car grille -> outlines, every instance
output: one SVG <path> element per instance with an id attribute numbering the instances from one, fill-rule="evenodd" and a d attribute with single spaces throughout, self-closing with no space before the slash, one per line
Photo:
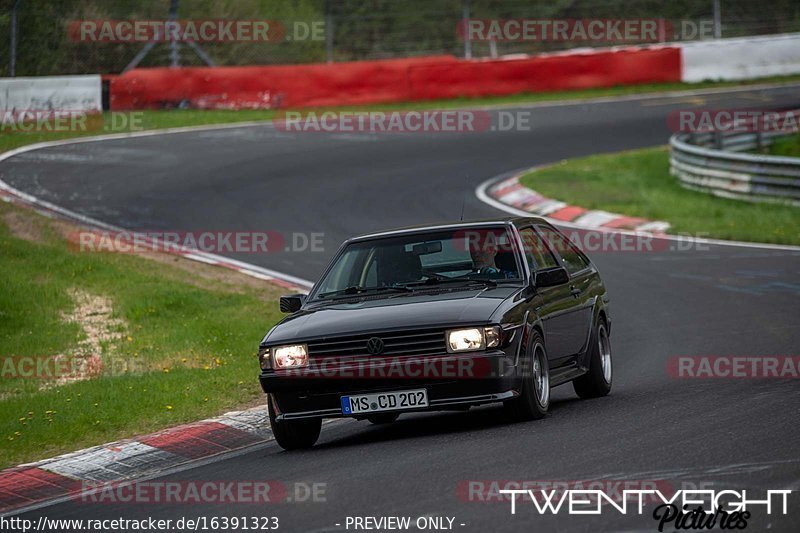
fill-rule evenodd
<path id="1" fill-rule="evenodd" d="M 445 333 L 443 329 L 427 329 L 423 330 L 400 331 L 364 334 L 350 336 L 315 340 L 307 343 L 310 357 L 322 357 L 375 356 L 367 350 L 367 342 L 373 337 L 379 337 L 384 342 L 384 349 L 378 356 L 434 355 L 447 353 L 445 338 Z"/>

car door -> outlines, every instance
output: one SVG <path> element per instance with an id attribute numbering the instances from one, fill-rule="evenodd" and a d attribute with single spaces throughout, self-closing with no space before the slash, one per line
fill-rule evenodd
<path id="1" fill-rule="evenodd" d="M 562 345 L 559 349 L 566 353 L 566 357 L 572 357 L 582 352 L 586 344 L 591 326 L 594 299 L 592 295 L 592 282 L 595 277 L 595 272 L 590 263 L 563 234 L 547 226 L 536 226 L 538 230 L 557 259 L 560 266 L 566 269 L 570 277 L 569 283 L 563 286 L 567 300 L 559 311 L 562 315 L 559 324 L 559 340 Z"/>
<path id="2" fill-rule="evenodd" d="M 573 318 L 569 316 L 574 305 L 574 299 L 568 283 L 549 287 L 541 287 L 536 289 L 536 295 L 533 300 L 533 310 L 542 320 L 548 358 L 552 369 L 568 362 L 575 352 L 571 352 L 571 331 L 573 327 Z M 525 257 L 532 275 L 537 271 L 560 266 L 559 261 L 554 253 L 546 244 L 541 235 L 537 233 L 533 226 L 523 228 L 519 231 L 523 246 Z"/>

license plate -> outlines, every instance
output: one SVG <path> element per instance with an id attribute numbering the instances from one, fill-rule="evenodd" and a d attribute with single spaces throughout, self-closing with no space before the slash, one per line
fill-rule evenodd
<path id="1" fill-rule="evenodd" d="M 341 400 L 342 414 L 349 415 L 386 411 L 419 408 L 428 406 L 427 391 L 423 389 L 414 390 L 400 391 L 348 396 L 342 396 Z"/>

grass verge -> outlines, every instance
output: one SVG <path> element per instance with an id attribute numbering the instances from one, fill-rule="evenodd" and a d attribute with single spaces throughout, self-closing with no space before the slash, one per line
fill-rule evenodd
<path id="1" fill-rule="evenodd" d="M 794 157 L 800 157 L 800 135 L 793 135 L 776 139 L 767 149 L 766 153 L 770 155 Z"/>
<path id="2" fill-rule="evenodd" d="M 672 227 L 669 232 L 715 238 L 758 242 L 800 245 L 800 208 L 783 205 L 760 204 L 721 198 L 683 188 L 669 172 L 668 151 L 666 146 L 573 159 L 527 173 L 521 180 L 523 184 L 549 197 L 590 209 L 599 209 L 621 214 L 669 222 Z"/>
<path id="3" fill-rule="evenodd" d="M 3 374 L 0 380 L 0 468 L 220 414 L 230 409 L 261 402 L 255 353 L 261 336 L 278 320 L 277 298 L 281 288 L 249 277 L 165 254 L 131 255 L 80 252 L 64 237 L 69 226 L 0 201 L 0 356 Z M 88 379 L 70 381 L 24 377 L 28 362 L 52 362 L 54 358 L 102 361 L 102 367 Z"/>
<path id="4" fill-rule="evenodd" d="M 717 82 L 648 84 L 568 91 L 531 93 L 504 96 L 473 98 L 459 98 L 442 100 L 331 108 L 338 110 L 376 110 L 380 111 L 441 109 L 478 107 L 498 105 L 520 105 L 562 100 L 583 100 L 602 97 L 612 97 L 673 91 L 688 91 L 701 89 L 734 87 L 768 83 L 788 83 L 800 81 L 800 75 L 758 78 L 752 80 L 729 82 Z M 147 130 L 191 126 L 270 120 L 276 116 L 275 110 L 171 110 L 146 110 L 136 117 L 142 122 L 136 125 L 136 129 Z M 13 131 L 7 127 L 0 128 L 0 152 L 39 142 L 130 131 L 130 124 L 116 129 L 106 113 L 102 128 L 94 131 L 28 132 Z"/>

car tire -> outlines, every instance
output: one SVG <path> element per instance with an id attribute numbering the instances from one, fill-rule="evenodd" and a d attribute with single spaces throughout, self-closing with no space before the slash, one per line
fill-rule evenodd
<path id="1" fill-rule="evenodd" d="M 399 413 L 382 413 L 368 416 L 367 419 L 370 423 L 378 425 L 382 424 L 386 424 L 395 422 L 399 417 Z"/>
<path id="2" fill-rule="evenodd" d="M 589 358 L 589 368 L 587 373 L 573 381 L 573 386 L 576 393 L 580 398 L 586 399 L 602 397 L 610 392 L 613 380 L 612 369 L 611 344 L 605 319 L 599 318 L 593 334 Z"/>
<path id="3" fill-rule="evenodd" d="M 294 450 L 308 448 L 312 447 L 318 439 L 320 434 L 322 421 L 320 418 L 299 420 L 276 420 L 276 411 L 274 405 L 274 399 L 270 396 L 268 399 L 268 409 L 271 428 L 273 434 L 278 445 L 285 450 Z"/>
<path id="4" fill-rule="evenodd" d="M 541 419 L 547 415 L 550 397 L 549 368 L 544 342 L 538 331 L 533 330 L 529 343 L 528 355 L 522 365 L 522 378 L 519 396 L 505 403 L 506 410 L 514 420 L 525 421 Z"/>

